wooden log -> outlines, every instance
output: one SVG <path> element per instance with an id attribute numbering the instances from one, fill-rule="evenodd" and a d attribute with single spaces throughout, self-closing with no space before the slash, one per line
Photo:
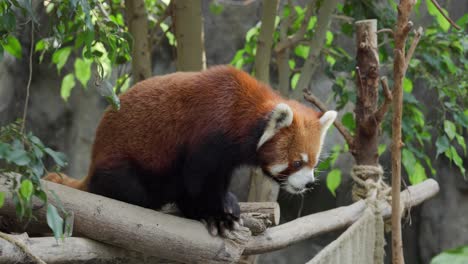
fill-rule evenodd
<path id="1" fill-rule="evenodd" d="M 75 217 L 74 230 L 86 237 L 112 245 L 141 253 L 150 256 L 187 263 L 230 263 L 235 262 L 240 258 L 245 244 L 250 236 L 250 232 L 245 228 L 237 232 L 233 239 L 225 239 L 211 236 L 200 222 L 165 214 L 152 210 L 125 203 L 53 183 L 42 181 L 43 186 L 48 190 L 54 191 L 60 198 L 66 209 L 74 212 Z M 15 216 L 15 207 L 12 201 L 8 187 L 0 184 L 0 191 L 7 193 L 4 206 L 0 210 L 0 215 Z M 46 208 L 41 208 L 34 213 L 38 219 L 46 219 Z M 56 204 L 54 197 L 49 195 L 49 200 L 52 204 Z"/>
<path id="2" fill-rule="evenodd" d="M 127 250 L 102 243 L 86 238 L 72 237 L 68 238 L 63 242 L 57 243 L 54 237 L 44 237 L 30 238 L 25 234 L 20 235 L 11 235 L 9 236 L 24 243 L 28 248 L 30 252 L 48 264 L 66 264 L 89 263 L 112 264 L 120 264 L 173 263 L 177 263 L 153 257 L 149 257 L 137 252 Z M 6 240 L 0 239 L 0 263 L 28 263 L 29 259 L 15 246 Z"/>
<path id="3" fill-rule="evenodd" d="M 251 202 L 247 203 L 239 203 L 242 215 L 248 213 L 254 215 L 256 214 L 263 215 L 271 222 L 271 225 L 275 225 L 275 226 L 279 224 L 280 216 L 280 208 L 277 202 Z"/>
<path id="4" fill-rule="evenodd" d="M 247 244 L 243 254 L 246 255 L 259 254 L 281 249 L 293 244 L 324 233 L 344 228 L 355 222 L 362 214 L 366 206 L 365 201 L 361 200 L 350 205 L 302 217 L 281 225 L 267 229 L 265 233 L 252 238 Z M 439 190 L 439 186 L 437 182 L 431 178 L 421 183 L 410 187 L 401 193 L 401 198 L 406 208 L 417 205 L 434 196 Z M 387 202 L 382 202 L 379 206 L 381 209 L 383 217 L 387 218 L 391 216 L 391 207 Z"/>

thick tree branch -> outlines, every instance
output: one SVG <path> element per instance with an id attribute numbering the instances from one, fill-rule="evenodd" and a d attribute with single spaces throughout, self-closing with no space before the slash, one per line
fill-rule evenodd
<path id="1" fill-rule="evenodd" d="M 350 149 L 352 149 L 354 145 L 354 140 L 352 135 L 351 134 L 337 118 L 334 123 L 335 126 L 342 135 L 348 145 L 349 145 Z M 311 91 L 305 90 L 304 92 L 304 96 L 305 100 L 311 103 L 317 107 L 320 111 L 324 112 L 328 111 L 328 110 L 324 103 L 310 92 Z"/>
<path id="2" fill-rule="evenodd" d="M 273 35 L 275 28 L 275 21 L 279 0 L 271 0 L 269 1 L 263 1 L 262 15 L 261 26 L 258 40 L 256 53 L 255 58 L 255 77 L 260 80 L 266 83 L 269 83 L 269 77 L 270 63 L 271 53 L 273 42 Z"/>
<path id="3" fill-rule="evenodd" d="M 443 11 L 441 7 L 436 0 L 431 0 L 431 1 L 435 6 L 438 10 L 451 25 L 458 30 L 462 29 L 447 15 Z"/>
<path id="4" fill-rule="evenodd" d="M 134 39 L 132 53 L 132 74 L 134 83 L 141 81 L 148 78 L 152 75 L 152 71 L 151 54 L 149 48 L 148 23 L 146 10 L 144 0 L 125 0 L 125 9 L 128 27 L 130 33 Z"/>

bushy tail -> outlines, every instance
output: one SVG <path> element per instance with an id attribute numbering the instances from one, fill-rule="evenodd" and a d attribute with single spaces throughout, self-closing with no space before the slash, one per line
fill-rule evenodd
<path id="1" fill-rule="evenodd" d="M 68 186 L 72 188 L 78 189 L 81 190 L 86 191 L 86 185 L 84 180 L 78 180 L 70 177 L 62 173 L 49 173 L 42 179 L 49 181 Z"/>

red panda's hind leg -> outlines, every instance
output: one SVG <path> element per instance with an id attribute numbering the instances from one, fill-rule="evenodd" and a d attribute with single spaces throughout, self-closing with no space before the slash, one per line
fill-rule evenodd
<path id="1" fill-rule="evenodd" d="M 88 185 L 88 191 L 100 195 L 128 203 L 148 208 L 157 209 L 162 206 L 164 201 L 158 201 L 156 191 L 152 190 L 152 195 L 151 197 L 150 192 L 144 182 L 144 178 L 147 173 L 137 166 L 129 162 L 124 162 L 124 164 L 111 167 L 101 167 L 97 166 L 90 178 Z"/>

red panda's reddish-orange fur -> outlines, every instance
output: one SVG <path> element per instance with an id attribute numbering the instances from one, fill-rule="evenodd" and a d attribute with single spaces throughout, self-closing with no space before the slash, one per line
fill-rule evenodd
<path id="1" fill-rule="evenodd" d="M 294 101 L 283 99 L 268 86 L 256 80 L 246 73 L 229 66 L 217 66 L 202 72 L 177 73 L 151 78 L 137 84 L 120 97 L 121 107 L 119 111 L 107 109 L 97 129 L 88 176 L 82 181 L 73 180 L 65 176 L 49 175 L 47 179 L 113 198 L 151 208 L 157 208 L 168 202 L 175 202 L 187 217 L 208 220 L 227 225 L 238 217 L 238 208 L 235 197 L 227 192 L 232 171 L 241 165 L 261 166 L 267 175 L 272 165 L 285 163 L 283 172 L 269 175 L 278 181 L 284 181 L 288 175 L 300 169 L 294 162 L 306 154 L 307 158 L 301 166 L 315 167 L 322 143 L 321 135 L 320 114 Z M 274 135 L 261 146 L 257 146 L 260 138 L 265 132 L 275 109 L 281 102 L 293 110 L 292 122 L 284 127 L 275 128 Z M 281 115 L 277 122 L 282 122 L 287 116 Z"/>

